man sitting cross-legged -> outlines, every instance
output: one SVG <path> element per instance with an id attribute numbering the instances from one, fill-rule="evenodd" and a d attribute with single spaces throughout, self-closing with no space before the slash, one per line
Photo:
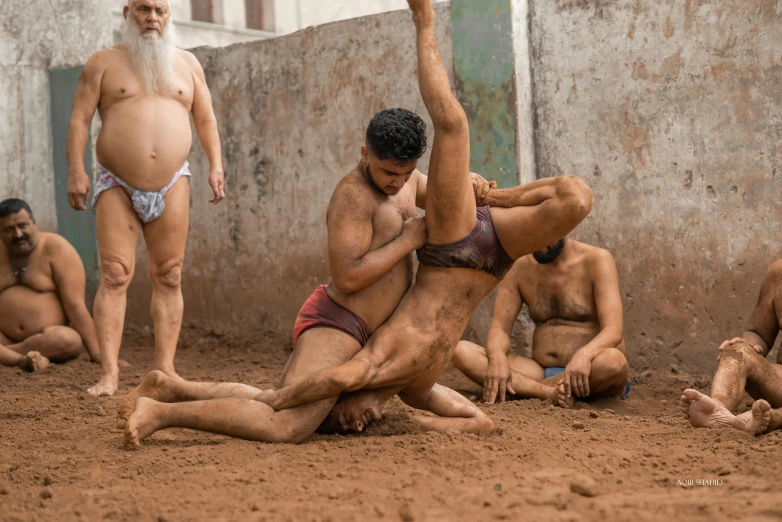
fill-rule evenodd
<path id="1" fill-rule="evenodd" d="M 680 399 L 681 412 L 695 428 L 733 428 L 757 434 L 779 429 L 782 425 L 782 350 L 778 355 L 776 364 L 766 359 L 773 346 L 782 324 L 782 258 L 772 263 L 763 281 L 759 298 L 750 318 L 749 323 L 742 337 L 723 342 L 719 349 L 719 365 L 712 382 L 711 397 L 692 389 L 685 389 Z M 742 401 L 745 391 L 755 400 L 750 410 L 737 416 L 732 413 Z"/>
<path id="2" fill-rule="evenodd" d="M 434 35 L 434 12 L 430 0 L 409 0 L 417 31 L 418 71 L 421 93 L 435 129 L 425 203 L 428 244 L 417 252 L 420 264 L 415 284 L 407 292 L 387 322 L 376 331 L 365 346 L 348 363 L 316 371 L 279 390 L 258 395 L 254 400 L 227 399 L 168 405 L 140 398 L 125 428 L 126 442 L 135 443 L 161 427 L 188 427 L 265 441 L 270 424 L 279 422 L 267 404 L 277 411 L 338 397 L 343 391 L 389 389 L 410 405 L 437 415 L 416 417 L 426 429 L 474 431 L 489 429 L 493 422 L 465 397 L 436 383 L 477 304 L 511 268 L 513 260 L 548 245 L 570 232 L 591 210 L 591 192 L 578 178 L 568 177 L 540 180 L 514 189 L 490 190 L 482 202 L 504 208 L 477 207 L 469 171 L 469 131 L 466 116 L 450 89 L 447 73 L 440 57 Z"/>
<path id="3" fill-rule="evenodd" d="M 20 199 L 8 199 L 0 203 L 0 231 L 2 238 L 0 249 L 0 364 L 7 366 L 18 366 L 30 372 L 44 369 L 50 361 L 63 362 L 78 357 L 84 345 L 92 361 L 99 362 L 99 351 L 94 324 L 85 302 L 85 270 L 77 252 L 65 238 L 56 234 L 39 232 L 29 205 Z"/>
<path id="4" fill-rule="evenodd" d="M 629 391 L 628 371 L 623 334 L 623 313 L 616 267 L 612 255 L 607 251 L 566 237 L 544 249 L 519 259 L 499 286 L 486 349 L 468 341 L 460 341 L 453 355 L 453 364 L 475 382 L 483 385 L 483 400 L 488 403 L 505 400 L 506 393 L 515 398 L 534 398 L 547 399 L 562 406 L 571 406 L 574 398 L 626 395 Z M 510 334 L 521 308 L 526 303 L 535 325 L 531 358 L 508 354 L 511 345 Z"/>

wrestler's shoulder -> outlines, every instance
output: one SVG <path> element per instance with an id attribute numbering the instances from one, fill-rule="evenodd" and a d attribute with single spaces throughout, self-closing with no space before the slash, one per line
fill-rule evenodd
<path id="1" fill-rule="evenodd" d="M 97 64 L 102 64 L 110 60 L 116 59 L 118 55 L 123 55 L 127 53 L 126 47 L 124 43 L 119 43 L 109 47 L 98 51 L 91 55 L 85 65 L 85 66 L 92 63 Z"/>
<path id="2" fill-rule="evenodd" d="M 336 186 L 333 195 L 341 197 L 352 198 L 358 197 L 375 201 L 375 193 L 360 173 L 354 169 L 343 177 Z"/>
<path id="3" fill-rule="evenodd" d="M 594 270 L 603 269 L 601 270 L 609 269 L 616 266 L 614 258 L 610 251 L 607 249 L 584 243 L 579 243 L 581 244 L 584 257 L 583 258 L 586 262 L 586 266 L 591 266 Z"/>
<path id="4" fill-rule="evenodd" d="M 191 67 L 197 70 L 202 70 L 201 64 L 196 56 L 191 52 L 187 50 L 176 48 L 176 51 L 179 57 L 180 57 Z"/>
<path id="5" fill-rule="evenodd" d="M 767 277 L 772 277 L 776 282 L 782 281 L 782 258 L 776 260 L 771 263 L 768 269 L 767 273 Z"/>
<path id="6" fill-rule="evenodd" d="M 339 181 L 332 194 L 329 206 L 329 211 L 339 209 L 340 211 L 345 210 L 349 210 L 354 213 L 359 212 L 372 212 L 377 206 L 377 199 L 374 193 L 360 174 L 355 170 L 347 174 Z"/>
<path id="7" fill-rule="evenodd" d="M 52 256 L 54 257 L 75 252 L 75 249 L 71 243 L 64 237 L 56 233 L 40 232 L 39 235 L 39 240 L 42 244 L 44 252 L 47 256 Z"/>

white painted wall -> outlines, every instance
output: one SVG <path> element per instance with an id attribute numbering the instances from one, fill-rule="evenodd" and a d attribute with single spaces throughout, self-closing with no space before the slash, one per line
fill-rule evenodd
<path id="1" fill-rule="evenodd" d="M 317 0 L 275 0 L 275 32 L 280 35 L 290 33 L 311 26 L 342 20 L 396 10 L 407 9 L 408 5 L 406 0 L 335 0 L 331 1 Z M 437 2 L 446 0 L 433 0 Z"/>

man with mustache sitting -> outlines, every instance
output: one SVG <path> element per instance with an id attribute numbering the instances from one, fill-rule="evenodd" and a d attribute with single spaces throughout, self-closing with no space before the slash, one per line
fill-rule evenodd
<path id="1" fill-rule="evenodd" d="M 224 198 L 224 179 L 217 125 L 202 67 L 191 53 L 177 49 L 174 44 L 174 28 L 167 0 L 129 0 L 123 11 L 125 19 L 125 42 L 96 53 L 86 62 L 75 97 L 67 147 L 69 166 L 68 200 L 74 209 L 85 210 L 90 189 L 90 180 L 84 168 L 84 153 L 94 112 L 98 109 L 102 124 L 96 147 L 97 169 L 91 205 L 96 214 L 97 243 L 101 262 L 100 279 L 94 310 L 103 369 L 99 382 L 87 391 L 94 395 L 113 395 L 117 390 L 119 373 L 118 362 L 126 304 L 126 292 L 134 273 L 138 236 L 143 232 L 149 255 L 149 274 L 153 288 L 151 310 L 155 333 L 155 365 L 166 375 L 175 378 L 174 358 L 182 321 L 183 301 L 180 284 L 189 220 L 189 171 L 187 162 L 192 140 L 190 113 L 210 164 L 209 182 L 214 198 L 209 202 L 216 204 Z"/>
<path id="2" fill-rule="evenodd" d="M 99 362 L 99 350 L 93 322 L 85 303 L 85 271 L 77 252 L 64 238 L 56 234 L 38 232 L 29 204 L 19 199 L 8 199 L 0 202 L 0 236 L 2 240 L 0 247 L 0 365 L 17 366 L 31 373 L 46 368 L 50 361 L 63 362 L 78 357 L 84 344 L 92 361 Z"/>
<path id="3" fill-rule="evenodd" d="M 514 398 L 540 398 L 564 407 L 572 406 L 574 398 L 584 399 L 605 396 L 626 396 L 630 390 L 623 332 L 623 311 L 616 266 L 612 255 L 606 250 L 565 237 L 554 244 L 518 260 L 503 281 L 499 284 L 493 319 L 484 348 L 468 341 L 460 341 L 452 357 L 453 364 L 468 377 L 483 387 L 483 400 L 488 403 L 505 400 L 506 394 Z M 511 345 L 510 333 L 524 303 L 528 306 L 530 318 L 536 323 L 531 358 L 507 354 Z"/>

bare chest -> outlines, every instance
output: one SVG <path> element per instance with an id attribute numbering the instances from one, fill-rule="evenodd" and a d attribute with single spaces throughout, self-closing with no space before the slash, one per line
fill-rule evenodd
<path id="1" fill-rule="evenodd" d="M 114 105 L 128 102 L 160 99 L 176 101 L 189 111 L 193 103 L 195 88 L 191 73 L 183 64 L 177 63 L 173 68 L 171 79 L 171 87 L 166 92 L 154 95 L 150 95 L 147 91 L 142 78 L 130 61 L 126 58 L 108 67 L 103 76 L 101 84 L 101 98 L 99 107 L 102 114 Z"/>
<path id="2" fill-rule="evenodd" d="M 372 219 L 373 230 L 372 249 L 378 248 L 386 244 L 395 239 L 400 235 L 404 221 L 409 218 L 415 217 L 416 211 L 414 200 L 412 197 L 406 197 L 391 201 L 380 203 Z"/>
<path id="3" fill-rule="evenodd" d="M 523 289 L 523 299 L 529 308 L 530 318 L 538 324 L 554 319 L 562 319 L 570 321 L 587 322 L 595 321 L 597 317 L 595 300 L 591 281 L 584 281 L 578 277 L 560 277 L 532 282 Z"/>
<path id="4" fill-rule="evenodd" d="M 12 263 L 7 257 L 0 262 L 0 292 L 17 285 L 27 287 L 37 292 L 52 292 L 56 291 L 56 286 L 54 282 L 51 267 L 44 260 L 37 258 L 32 257 L 25 263 Z"/>

